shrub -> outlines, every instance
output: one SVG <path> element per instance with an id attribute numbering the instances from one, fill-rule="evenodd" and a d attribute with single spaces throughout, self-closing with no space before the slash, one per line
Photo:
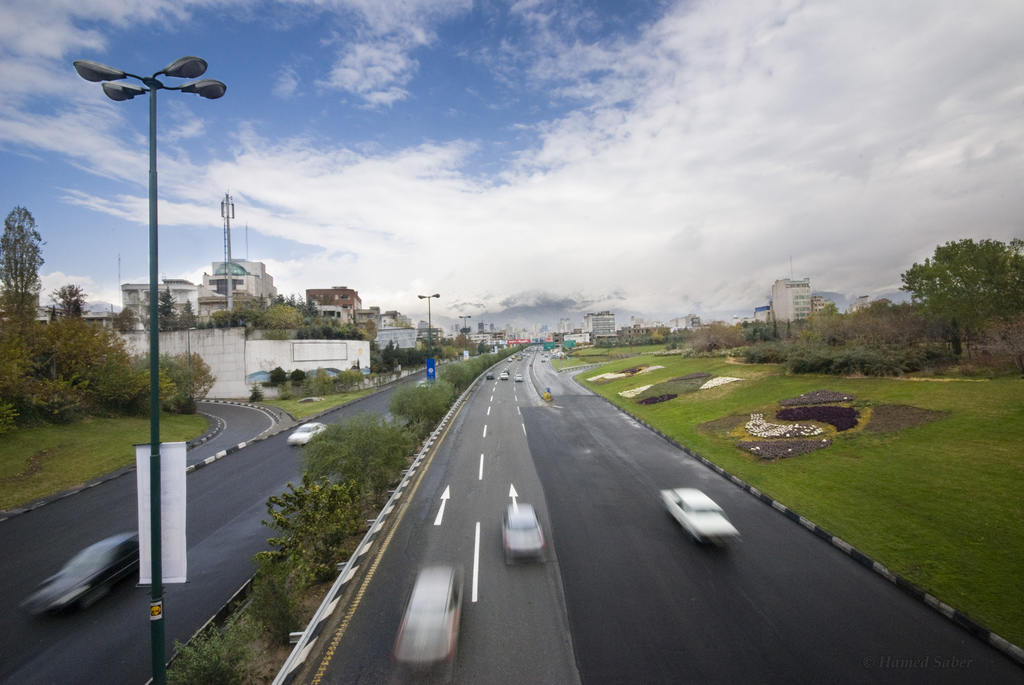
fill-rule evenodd
<path id="1" fill-rule="evenodd" d="M 274 642 L 288 645 L 290 633 L 300 627 L 299 604 L 296 598 L 298 592 L 292 577 L 291 568 L 288 564 L 275 561 L 257 558 L 258 570 L 253 580 L 253 588 L 248 610 L 253 619 L 264 627 Z"/>
<path id="2" fill-rule="evenodd" d="M 176 657 L 167 674 L 168 682 L 174 685 L 242 685 L 249 681 L 249 673 L 254 657 L 252 645 L 257 636 L 256 626 L 244 617 L 228 622 L 223 630 L 212 624 L 191 639 L 187 646 L 175 641 Z"/>
<path id="3" fill-rule="evenodd" d="M 755 364 L 778 364 L 786 362 L 788 348 L 785 344 L 777 342 L 761 343 L 743 349 L 741 355 L 746 363 Z"/>
<path id="4" fill-rule="evenodd" d="M 791 407 L 780 410 L 777 414 L 778 419 L 790 421 L 812 420 L 827 423 L 834 426 L 840 432 L 853 428 L 858 424 L 859 412 L 848 407 L 818 405 L 814 406 Z"/>
<path id="5" fill-rule="evenodd" d="M 273 369 L 270 373 L 270 383 L 275 386 L 279 386 L 285 383 L 288 378 L 287 373 L 279 366 Z"/>
<path id="6" fill-rule="evenodd" d="M 338 480 L 355 481 L 361 493 L 369 492 L 378 498 L 396 480 L 407 465 L 414 438 L 404 427 L 390 424 L 383 417 L 372 414 L 363 414 L 349 420 L 328 425 L 317 440 L 311 441 L 303 451 L 306 469 L 315 477 L 328 476 Z"/>
<path id="7" fill-rule="evenodd" d="M 302 585 L 330 580 L 334 576 L 337 563 L 349 554 L 343 543 L 362 527 L 358 497 L 358 488 L 354 482 L 336 485 L 323 476 L 315 480 L 308 472 L 303 474 L 302 484 L 298 487 L 288 483 L 289 491 L 269 498 L 266 506 L 272 521 L 262 523 L 278 532 L 278 536 L 269 538 L 268 542 L 279 549 L 257 553 L 257 560 L 289 564 L 295 571 L 297 579 Z"/>
<path id="8" fill-rule="evenodd" d="M 443 418 L 455 401 L 455 388 L 445 380 L 421 386 L 406 384 L 394 391 L 389 407 L 392 414 L 406 421 L 409 429 L 420 440 L 424 439 Z"/>
<path id="9" fill-rule="evenodd" d="M 249 402 L 259 402 L 263 401 L 264 397 L 262 390 L 258 384 L 253 384 L 249 398 Z"/>
<path id="10" fill-rule="evenodd" d="M 306 377 L 306 372 L 301 369 L 296 369 L 291 372 L 290 376 L 290 380 L 296 383 L 300 383 L 304 381 Z"/>

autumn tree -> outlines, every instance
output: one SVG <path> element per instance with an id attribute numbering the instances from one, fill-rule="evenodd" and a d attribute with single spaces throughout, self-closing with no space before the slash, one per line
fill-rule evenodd
<path id="1" fill-rule="evenodd" d="M 82 317 L 86 304 L 86 292 L 80 287 L 69 283 L 50 293 L 50 297 L 62 311 L 66 317 Z"/>
<path id="2" fill-rule="evenodd" d="M 5 218 L 3 235 L 0 239 L 0 284 L 2 288 L 0 295 L 0 304 L 9 322 L 24 335 L 33 324 L 41 286 L 38 272 L 44 261 L 41 255 L 41 246 L 45 244 L 35 226 L 35 220 L 27 209 L 17 205 Z"/>

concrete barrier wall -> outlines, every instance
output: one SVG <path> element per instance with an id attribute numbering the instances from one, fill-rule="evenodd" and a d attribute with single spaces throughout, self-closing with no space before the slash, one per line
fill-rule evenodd
<path id="1" fill-rule="evenodd" d="M 289 372 L 295 369 L 312 371 L 322 367 L 343 370 L 368 367 L 370 363 L 370 343 L 365 341 L 311 340 L 247 340 L 244 328 L 216 329 L 161 332 L 159 338 L 160 354 L 179 355 L 187 352 L 198 353 L 211 368 L 211 372 L 217 379 L 207 397 L 213 399 L 248 398 L 251 388 L 248 377 L 259 371 L 269 372 L 278 366 Z M 133 356 L 147 354 L 149 350 L 149 335 L 145 330 L 121 334 Z"/>

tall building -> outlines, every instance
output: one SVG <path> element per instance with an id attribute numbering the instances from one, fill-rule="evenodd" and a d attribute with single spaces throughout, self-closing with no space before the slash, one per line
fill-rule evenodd
<path id="1" fill-rule="evenodd" d="M 616 336 L 615 321 L 614 315 L 609 310 L 596 313 L 589 313 L 584 316 L 583 327 L 583 332 L 588 332 L 592 334 L 592 338 L 599 336 Z"/>
<path id="2" fill-rule="evenodd" d="M 314 301 L 322 316 L 337 318 L 342 323 L 351 323 L 356 321 L 356 311 L 363 308 L 358 292 L 345 286 L 334 286 L 328 289 L 306 289 L 306 302 Z"/>
<path id="3" fill-rule="evenodd" d="M 806 319 L 811 313 L 811 290 L 809 277 L 801 280 L 783 279 L 777 280 L 772 287 L 772 312 L 775 319 L 779 321 L 788 321 Z"/>

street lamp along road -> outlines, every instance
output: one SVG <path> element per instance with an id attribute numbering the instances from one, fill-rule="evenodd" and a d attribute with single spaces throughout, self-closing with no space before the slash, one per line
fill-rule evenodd
<path id="1" fill-rule="evenodd" d="M 125 101 L 148 92 L 150 96 L 149 119 L 150 136 L 149 201 L 150 295 L 150 421 L 151 425 L 150 454 L 150 518 L 152 578 L 150 612 L 153 684 L 160 685 L 166 684 L 165 629 L 163 605 L 163 587 L 161 535 L 159 398 L 158 281 L 157 167 L 156 160 L 156 95 L 158 90 L 165 89 L 197 94 L 206 99 L 218 99 L 226 93 L 226 85 L 219 81 L 211 79 L 194 80 L 179 86 L 166 86 L 157 77 L 164 76 L 176 78 L 196 79 L 204 74 L 208 66 L 206 60 L 193 56 L 186 56 L 175 61 L 149 77 L 138 76 L 103 64 L 87 60 L 77 60 L 73 64 L 78 74 L 89 82 L 101 82 L 105 94 L 112 100 Z M 119 81 L 129 77 L 142 82 L 145 87 Z"/>
<path id="2" fill-rule="evenodd" d="M 431 295 L 417 295 L 419 299 L 428 299 L 428 358 L 432 358 L 432 333 L 431 310 L 430 306 L 432 298 L 440 298 L 439 294 L 436 293 Z M 428 363 L 428 375 L 429 373 L 429 361 Z"/>

